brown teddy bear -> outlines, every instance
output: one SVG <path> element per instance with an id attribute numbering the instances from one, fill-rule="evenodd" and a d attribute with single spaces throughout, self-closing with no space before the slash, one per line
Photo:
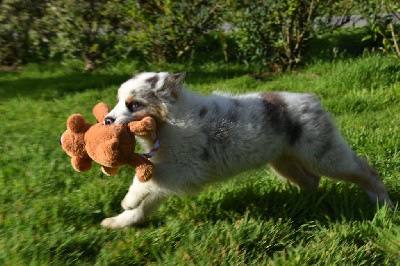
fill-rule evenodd
<path id="1" fill-rule="evenodd" d="M 64 151 L 71 157 L 71 163 L 74 169 L 79 172 L 83 172 L 89 170 L 92 165 L 92 161 L 99 163 L 102 167 L 102 172 L 109 176 L 118 174 L 120 166 L 125 165 L 129 165 L 135 169 L 139 182 L 147 182 L 152 176 L 154 172 L 154 165 L 147 159 L 145 155 L 141 155 L 134 152 L 136 143 L 134 135 L 138 135 L 142 136 L 154 134 L 155 128 L 155 123 L 154 119 L 150 117 L 146 117 L 139 121 L 133 121 L 126 124 L 108 125 L 101 123 L 109 112 L 108 106 L 103 103 L 99 103 L 93 109 L 93 113 L 99 123 L 92 125 L 87 123 L 83 116 L 79 114 L 74 114 L 69 117 L 67 121 L 67 129 L 61 137 L 61 144 Z"/>

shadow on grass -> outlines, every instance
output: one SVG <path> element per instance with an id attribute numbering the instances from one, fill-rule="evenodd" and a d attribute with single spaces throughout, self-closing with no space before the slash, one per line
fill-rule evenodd
<path id="1" fill-rule="evenodd" d="M 23 77 L 19 78 L 11 77 L 16 74 L 11 75 L 1 72 L 0 77 L 8 77 L 0 81 L 0 100 L 6 100 L 18 97 L 27 98 L 38 98 L 46 100 L 58 97 L 71 93 L 84 91 L 90 89 L 102 89 L 113 85 L 118 86 L 123 82 L 130 78 L 130 75 L 118 74 L 112 74 L 70 73 L 63 75 L 48 77 Z M 187 83 L 204 84 L 211 83 L 244 75 L 250 72 L 227 64 L 222 64 L 209 67 L 205 66 L 196 66 L 183 69 L 174 67 L 150 70 L 148 71 L 164 71 L 175 72 L 184 71 L 188 72 L 186 79 Z"/>
<path id="2" fill-rule="evenodd" d="M 323 224 L 327 224 L 332 221 L 337 221 L 342 220 L 353 221 L 372 220 L 377 210 L 377 206 L 370 202 L 366 194 L 357 187 L 334 187 L 330 188 L 320 187 L 318 191 L 306 191 L 295 188 L 291 192 L 283 191 L 280 192 L 276 191 L 270 192 L 260 198 L 251 191 L 246 191 L 244 197 L 251 206 L 250 208 L 244 205 L 236 207 L 238 201 L 234 198 L 226 198 L 220 205 L 228 210 L 233 207 L 242 212 L 247 208 L 252 212 L 253 206 L 256 214 L 266 218 L 272 217 L 276 219 L 282 218 L 291 220 L 296 224 L 301 224 L 316 220 Z M 235 201 L 235 205 L 231 204 Z"/>
<path id="3" fill-rule="evenodd" d="M 328 224 L 333 221 L 357 221 L 372 220 L 378 208 L 370 202 L 365 193 L 360 189 L 353 185 L 343 184 L 333 184 L 326 187 L 322 186 L 316 191 L 306 191 L 293 187 L 283 191 L 270 191 L 262 193 L 251 187 L 246 187 L 239 191 L 227 192 L 220 200 L 214 201 L 207 199 L 198 199 L 195 208 L 191 214 L 191 219 L 205 222 L 237 219 L 249 213 L 250 217 L 261 218 L 266 220 L 271 219 L 277 220 L 280 219 L 293 221 L 293 223 L 299 225 L 313 221 L 318 221 L 322 224 Z M 398 195 L 390 195 L 395 205 L 400 200 Z M 173 212 L 181 212 L 173 207 Z"/>
<path id="4" fill-rule="evenodd" d="M 52 77 L 22 77 L 18 79 L 0 80 L 0 100 L 7 100 L 17 97 L 30 98 L 51 99 L 71 93 L 83 91 L 90 89 L 102 89 L 111 85 L 118 85 L 127 79 L 129 77 L 125 75 L 90 74 L 88 73 L 71 73 Z"/>

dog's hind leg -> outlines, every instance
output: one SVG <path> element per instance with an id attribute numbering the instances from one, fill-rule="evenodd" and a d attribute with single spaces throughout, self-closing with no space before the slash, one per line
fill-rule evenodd
<path id="1" fill-rule="evenodd" d="M 327 164 L 323 162 L 321 165 L 323 168 L 321 172 L 322 174 L 336 179 L 353 182 L 362 188 L 373 202 L 377 202 L 381 205 L 386 204 L 390 207 L 394 207 L 389 197 L 386 187 L 381 180 L 381 178 L 374 168 L 372 168 L 364 158 L 358 157 L 354 152 L 352 154 L 338 160 L 332 164 Z"/>
<path id="2" fill-rule="evenodd" d="M 313 167 L 314 171 L 322 175 L 341 180 L 353 182 L 362 188 L 368 195 L 373 202 L 377 201 L 381 204 L 385 203 L 390 206 L 393 206 L 386 189 L 379 175 L 368 163 L 365 159 L 357 156 L 344 140 L 338 132 L 335 132 L 329 140 L 330 145 L 325 145 L 323 153 L 319 152 L 314 153 L 313 160 L 314 164 Z"/>
<path id="3" fill-rule="evenodd" d="M 303 189 L 318 189 L 319 183 L 321 177 L 312 172 L 309 167 L 308 167 L 300 160 L 293 156 L 287 155 L 282 155 L 270 163 L 270 166 L 275 173 L 281 177 L 292 182 L 298 186 Z"/>

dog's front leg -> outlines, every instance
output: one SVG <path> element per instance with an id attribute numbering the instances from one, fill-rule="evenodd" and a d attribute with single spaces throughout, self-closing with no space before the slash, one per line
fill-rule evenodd
<path id="1" fill-rule="evenodd" d="M 140 202 L 139 206 L 133 209 L 129 209 L 116 216 L 104 219 L 101 223 L 102 226 L 106 228 L 113 229 L 121 228 L 133 225 L 141 224 L 145 222 L 150 215 L 158 208 L 160 204 L 164 201 L 165 197 L 155 193 L 150 193 Z"/>
<path id="2" fill-rule="evenodd" d="M 125 227 L 133 225 L 140 224 L 146 221 L 149 216 L 153 213 L 164 200 L 166 196 L 158 190 L 155 184 L 153 184 L 152 180 L 144 183 L 139 182 L 137 177 L 135 176 L 133 182 L 121 204 L 125 211 L 118 215 L 117 216 L 104 219 L 101 224 L 104 227 L 113 229 Z"/>
<path id="3" fill-rule="evenodd" d="M 122 202 L 122 206 L 125 210 L 124 212 L 114 217 L 104 219 L 101 224 L 107 228 L 120 228 L 145 222 L 150 215 L 159 207 L 162 202 L 172 195 L 183 195 L 189 193 L 198 192 L 202 186 L 190 178 L 190 168 L 182 167 L 172 163 L 161 163 L 156 165 L 155 163 L 156 171 L 155 177 L 146 182 L 142 183 L 135 177 L 129 190 Z"/>
<path id="4" fill-rule="evenodd" d="M 125 196 L 121 203 L 121 205 L 124 210 L 128 210 L 137 208 L 146 197 L 150 194 L 150 190 L 151 184 L 147 183 L 143 183 L 138 181 L 137 175 L 136 174 L 130 187 L 127 194 Z"/>

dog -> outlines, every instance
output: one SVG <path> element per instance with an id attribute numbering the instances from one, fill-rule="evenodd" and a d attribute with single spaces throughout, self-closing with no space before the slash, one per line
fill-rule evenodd
<path id="1" fill-rule="evenodd" d="M 242 172 L 259 166 L 268 165 L 279 176 L 304 189 L 317 189 L 321 176 L 352 182 L 363 188 L 372 201 L 392 206 L 387 190 L 378 174 L 365 159 L 358 157 L 345 141 L 315 95 L 275 91 L 236 95 L 217 93 L 206 96 L 200 95 L 185 88 L 183 84 L 185 73 L 172 74 L 167 72 L 147 72 L 139 74 L 122 84 L 118 90 L 118 102 L 105 119 L 104 124 L 123 123 L 149 116 L 153 117 L 157 123 L 156 134 L 160 141 L 159 149 L 151 160 L 155 165 L 155 176 L 148 182 L 140 183 L 135 176 L 128 192 L 122 202 L 123 212 L 117 216 L 104 219 L 101 224 L 107 228 L 120 228 L 143 223 L 158 207 L 162 202 L 172 195 L 181 195 L 198 192 L 209 184 L 227 179 Z M 150 138 L 137 137 L 143 149 L 151 149 L 152 143 Z"/>

